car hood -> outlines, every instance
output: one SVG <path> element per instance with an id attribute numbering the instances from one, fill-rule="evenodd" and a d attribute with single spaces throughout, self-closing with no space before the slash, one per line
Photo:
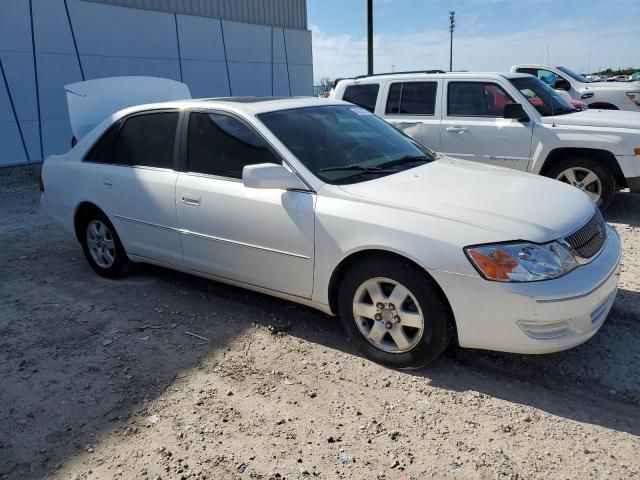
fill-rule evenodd
<path id="1" fill-rule="evenodd" d="M 628 82 L 591 82 L 584 85 L 582 89 L 585 90 L 620 90 L 629 91 L 638 89 L 638 85 L 634 85 Z"/>
<path id="2" fill-rule="evenodd" d="M 564 125 L 571 126 L 587 126 L 606 127 L 625 128 L 640 129 L 640 115 L 636 112 L 628 111 L 608 110 L 588 109 L 590 110 L 555 116 L 552 120 L 552 117 L 543 117 L 542 122 L 546 124 Z"/>
<path id="3" fill-rule="evenodd" d="M 502 240 L 524 240 L 542 243 L 568 235 L 587 222 L 594 212 L 594 204 L 583 192 L 560 182 L 539 176 L 473 162 L 445 157 L 428 164 L 373 180 L 340 187 L 347 193 L 373 202 L 473 225 L 497 232 Z"/>

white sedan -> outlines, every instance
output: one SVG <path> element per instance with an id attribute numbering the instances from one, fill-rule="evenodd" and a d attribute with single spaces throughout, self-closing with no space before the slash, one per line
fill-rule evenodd
<path id="1" fill-rule="evenodd" d="M 440 158 L 367 111 L 346 102 L 311 98 L 287 99 L 231 98 L 178 101 L 132 107 L 119 111 L 89 130 L 68 153 L 47 158 L 42 169 L 42 204 L 54 222 L 80 242 L 90 266 L 103 277 L 118 278 L 131 262 L 146 262 L 186 272 L 298 302 L 340 317 L 346 331 L 364 356 L 393 367 L 419 368 L 436 358 L 455 337 L 462 347 L 525 353 L 543 353 L 567 349 L 590 339 L 604 322 L 616 295 L 621 247 L 619 238 L 584 192 L 552 180 L 520 172 L 448 158 Z"/>

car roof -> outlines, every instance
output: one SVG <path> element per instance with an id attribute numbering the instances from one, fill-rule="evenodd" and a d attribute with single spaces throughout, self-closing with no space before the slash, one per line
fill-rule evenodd
<path id="1" fill-rule="evenodd" d="M 436 73 L 414 72 L 403 73 L 399 72 L 385 74 L 378 74 L 370 76 L 364 76 L 353 78 L 345 78 L 340 80 L 340 83 L 347 82 L 355 84 L 362 83 L 374 83 L 383 80 L 412 79 L 456 79 L 460 78 L 465 79 L 471 79 L 479 77 L 490 78 L 496 78 L 501 77 L 509 79 L 514 78 L 519 78 L 530 75 L 526 74 L 518 73 L 482 72 L 452 72 Z"/>
<path id="2" fill-rule="evenodd" d="M 222 97 L 184 100 L 138 105 L 120 111 L 118 117 L 129 115 L 133 113 L 152 110 L 175 109 L 202 109 L 206 110 L 219 108 L 224 110 L 241 113 L 246 113 L 254 115 L 266 112 L 316 106 L 340 105 L 348 103 L 344 101 L 313 97 Z"/>

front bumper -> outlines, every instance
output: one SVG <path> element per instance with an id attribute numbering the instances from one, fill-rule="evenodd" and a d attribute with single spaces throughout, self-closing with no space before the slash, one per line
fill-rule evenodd
<path id="1" fill-rule="evenodd" d="M 460 275 L 442 272 L 432 272 L 448 297 L 455 317 L 460 346 L 517 353 L 547 353 L 565 350 L 585 342 L 595 334 L 604 322 L 614 302 L 617 291 L 621 253 L 621 244 L 619 236 L 611 227 L 607 227 L 608 237 L 603 248 L 594 260 L 557 279 L 530 283 L 503 283 L 487 281 L 478 276 Z"/>

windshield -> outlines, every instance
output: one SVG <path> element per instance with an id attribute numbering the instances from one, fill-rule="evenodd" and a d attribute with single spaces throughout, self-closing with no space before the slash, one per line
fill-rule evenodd
<path id="1" fill-rule="evenodd" d="M 563 97 L 555 90 L 536 77 L 528 76 L 529 77 L 513 78 L 509 80 L 527 99 L 538 111 L 543 116 L 561 115 L 578 111 Z"/>
<path id="2" fill-rule="evenodd" d="M 585 83 L 589 83 L 591 81 L 589 80 L 583 76 L 574 72 L 567 68 L 566 67 L 558 66 L 557 69 L 579 82 Z"/>
<path id="3" fill-rule="evenodd" d="M 307 107 L 263 113 L 257 116 L 274 134 L 308 169 L 325 182 L 333 184 L 346 184 L 360 182 L 377 178 L 421 165 L 434 159 L 431 152 L 368 111 L 354 105 L 326 105 L 328 106 Z"/>

